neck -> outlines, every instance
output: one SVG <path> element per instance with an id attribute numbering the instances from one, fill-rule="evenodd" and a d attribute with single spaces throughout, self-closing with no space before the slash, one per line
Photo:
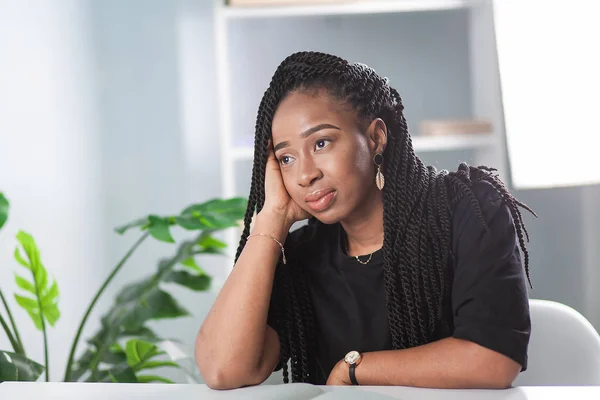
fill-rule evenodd
<path id="1" fill-rule="evenodd" d="M 373 195 L 369 196 L 360 208 L 347 218 L 340 222 L 347 236 L 347 254 L 351 256 L 363 255 L 372 253 L 382 248 L 384 239 L 383 220 L 383 197 L 381 191 L 377 190 Z"/>

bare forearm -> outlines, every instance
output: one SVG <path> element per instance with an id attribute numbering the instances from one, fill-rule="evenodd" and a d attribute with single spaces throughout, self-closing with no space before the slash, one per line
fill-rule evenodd
<path id="1" fill-rule="evenodd" d="M 196 345 L 196 357 L 203 376 L 219 374 L 223 371 L 235 375 L 232 369 L 239 365 L 249 372 L 260 370 L 266 336 L 266 321 L 276 265 L 281 253 L 279 245 L 270 238 L 261 236 L 249 239 L 237 262 L 200 329 Z M 267 215 L 258 215 L 252 232 L 269 234 L 283 242 L 289 229 L 287 224 Z"/>
<path id="2" fill-rule="evenodd" d="M 506 388 L 512 383 L 521 368 L 519 364 L 505 356 L 468 341 L 452 338 L 448 338 L 425 345 L 408 349 L 364 353 L 362 362 L 356 368 L 357 381 L 362 385 L 393 385 L 432 388 Z M 335 367 L 343 369 L 341 374 L 348 374 L 348 367 L 340 363 Z"/>

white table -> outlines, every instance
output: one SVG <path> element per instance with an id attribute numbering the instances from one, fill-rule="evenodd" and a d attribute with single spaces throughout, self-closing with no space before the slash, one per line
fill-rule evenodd
<path id="1" fill-rule="evenodd" d="M 314 386 L 305 384 L 265 385 L 228 391 L 214 391 L 204 385 L 174 384 L 122 384 L 100 383 L 35 383 L 5 382 L 0 385 L 0 400 L 58 399 L 63 400 L 125 400 L 133 399 L 156 400 L 160 399 L 179 400 L 226 400 L 230 399 L 293 400 L 307 400 L 311 399 L 324 400 L 344 399 L 377 400 L 393 399 L 416 400 L 548 400 L 554 399 L 567 400 L 600 400 L 600 386 L 580 387 L 523 387 L 504 390 L 440 390 L 399 387 L 336 387 Z"/>

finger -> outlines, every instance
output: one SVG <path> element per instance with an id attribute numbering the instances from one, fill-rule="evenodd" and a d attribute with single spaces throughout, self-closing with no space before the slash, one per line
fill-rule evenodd
<path id="1" fill-rule="evenodd" d="M 274 151 L 273 143 L 272 138 L 270 138 L 268 139 L 267 150 L 270 152 Z"/>
<path id="2" fill-rule="evenodd" d="M 275 153 L 273 147 L 271 138 L 270 140 L 269 138 L 267 150 L 268 154 L 268 159 L 271 159 L 276 160 Z"/>

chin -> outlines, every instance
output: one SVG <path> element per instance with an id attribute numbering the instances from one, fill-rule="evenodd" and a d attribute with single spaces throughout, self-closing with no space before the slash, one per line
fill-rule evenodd
<path id="1" fill-rule="evenodd" d="M 330 225 L 335 224 L 343 220 L 343 216 L 336 212 L 335 209 L 331 209 L 323 212 L 317 213 L 316 214 L 311 212 L 310 214 L 318 220 L 324 224 Z"/>

